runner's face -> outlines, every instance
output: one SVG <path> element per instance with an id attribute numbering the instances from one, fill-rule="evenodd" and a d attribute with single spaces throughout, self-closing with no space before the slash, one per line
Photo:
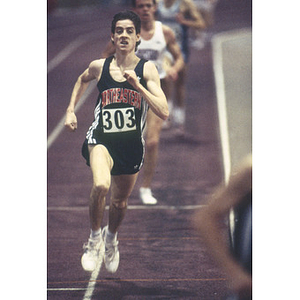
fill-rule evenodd
<path id="1" fill-rule="evenodd" d="M 145 21 L 155 20 L 154 19 L 154 15 L 156 11 L 156 7 L 153 3 L 153 0 L 136 0 L 136 4 L 135 11 L 139 16 L 142 22 Z"/>
<path id="2" fill-rule="evenodd" d="M 130 20 L 121 20 L 116 23 L 115 32 L 115 33 L 110 35 L 117 49 L 124 51 L 130 52 L 135 50 L 136 44 L 139 39 L 140 39 L 140 35 L 136 33 L 135 27 L 132 21 Z"/>

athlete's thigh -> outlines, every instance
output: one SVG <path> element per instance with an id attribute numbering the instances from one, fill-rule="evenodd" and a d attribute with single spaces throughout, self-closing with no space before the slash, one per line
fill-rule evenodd
<path id="1" fill-rule="evenodd" d="M 124 175 L 118 175 L 112 176 L 111 193 L 111 200 L 114 201 L 123 201 L 127 199 L 130 195 L 133 189 L 137 179 L 138 175 L 138 173 L 134 173 L 136 174 Z"/>
<path id="2" fill-rule="evenodd" d="M 147 115 L 147 123 L 146 136 L 146 140 L 151 139 L 158 139 L 159 137 L 163 122 L 163 120 L 156 115 L 155 114 L 151 109 L 149 109 Z"/>
<path id="3" fill-rule="evenodd" d="M 110 187 L 111 177 L 110 173 L 113 166 L 113 161 L 108 151 L 105 146 L 101 145 L 89 145 L 90 160 L 90 164 L 93 176 L 93 181 L 95 186 L 96 185 L 106 184 Z"/>

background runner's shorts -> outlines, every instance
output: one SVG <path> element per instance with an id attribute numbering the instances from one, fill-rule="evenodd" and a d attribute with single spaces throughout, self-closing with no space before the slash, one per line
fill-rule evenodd
<path id="1" fill-rule="evenodd" d="M 114 162 L 113 167 L 111 171 L 111 175 L 135 174 L 140 170 L 143 164 L 144 160 L 144 144 L 143 140 L 138 141 L 133 143 L 128 141 L 124 142 L 118 140 L 113 142 L 107 143 L 109 142 L 100 142 L 96 144 L 101 144 L 106 147 Z M 87 140 L 85 140 L 82 147 L 82 155 L 86 160 L 86 164 L 90 167 L 90 160 Z"/>

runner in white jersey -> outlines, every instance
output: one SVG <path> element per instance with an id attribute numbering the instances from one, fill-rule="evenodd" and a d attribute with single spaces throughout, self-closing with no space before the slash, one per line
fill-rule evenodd
<path id="1" fill-rule="evenodd" d="M 180 11 L 180 6 L 181 0 L 176 0 L 170 7 L 166 7 L 164 3 L 164 1 L 159 1 L 158 6 L 158 16 L 160 20 L 161 20 L 175 32 L 176 39 L 180 46 L 182 51 L 184 52 L 184 48 L 185 46 L 184 42 L 185 38 L 187 35 L 187 27 L 182 25 L 178 22 L 176 18 Z M 186 62 L 187 60 L 187 53 L 184 53 L 184 56 Z"/>
<path id="2" fill-rule="evenodd" d="M 136 55 L 141 58 L 148 60 L 154 63 L 157 68 L 160 78 L 160 79 L 164 79 L 167 75 L 166 71 L 163 66 L 165 57 L 167 50 L 167 45 L 164 34 L 163 29 L 162 23 L 159 21 L 155 21 L 155 30 L 153 36 L 149 40 L 141 38 L 141 43 L 136 51 Z"/>
<path id="3" fill-rule="evenodd" d="M 172 29 L 164 24 L 155 20 L 155 14 L 157 9 L 156 0 L 133 0 L 132 4 L 135 11 L 141 18 L 141 42 L 136 53 L 138 57 L 152 61 L 156 66 L 160 76 L 162 88 L 169 101 L 170 81 L 174 81 L 178 79 L 178 74 L 184 67 L 184 63 L 182 55 L 174 33 Z M 163 121 L 154 114 L 150 109 L 147 115 L 147 124 L 145 136 L 146 146 L 145 160 L 144 161 L 142 182 L 140 190 L 140 198 L 143 203 L 153 205 L 157 203 L 157 199 L 152 194 L 151 187 L 152 181 L 155 171 L 158 155 L 159 139 Z M 115 50 L 113 45 L 110 42 L 103 53 L 103 57 L 108 57 L 113 54 Z M 173 65 L 168 65 L 165 61 L 165 54 L 167 51 L 171 54 L 173 61 Z"/>

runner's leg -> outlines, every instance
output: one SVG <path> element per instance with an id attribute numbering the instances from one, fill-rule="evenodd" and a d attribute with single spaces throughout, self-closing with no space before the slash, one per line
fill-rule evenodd
<path id="1" fill-rule="evenodd" d="M 135 183 L 137 179 L 138 173 L 130 175 L 124 175 L 112 176 L 111 193 L 111 197 L 109 209 L 109 220 L 108 227 L 110 233 L 116 233 L 121 223 L 124 218 L 126 212 L 128 199 L 134 187 Z"/>
<path id="2" fill-rule="evenodd" d="M 162 129 L 163 120 L 158 117 L 150 110 L 148 112 L 147 119 L 146 144 L 146 148 L 145 159 L 143 169 L 143 178 L 141 186 L 145 188 L 150 188 L 157 162 L 158 154 L 158 150 L 160 137 L 161 127 Z"/>
<path id="3" fill-rule="evenodd" d="M 110 172 L 113 166 L 113 161 L 107 149 L 102 145 L 96 145 L 94 146 L 89 146 L 90 158 L 90 164 L 93 176 L 93 185 L 90 196 L 90 201 L 89 208 L 91 227 L 92 230 L 98 230 L 100 229 L 105 207 L 106 197 L 110 187 L 111 181 L 111 177 Z"/>

